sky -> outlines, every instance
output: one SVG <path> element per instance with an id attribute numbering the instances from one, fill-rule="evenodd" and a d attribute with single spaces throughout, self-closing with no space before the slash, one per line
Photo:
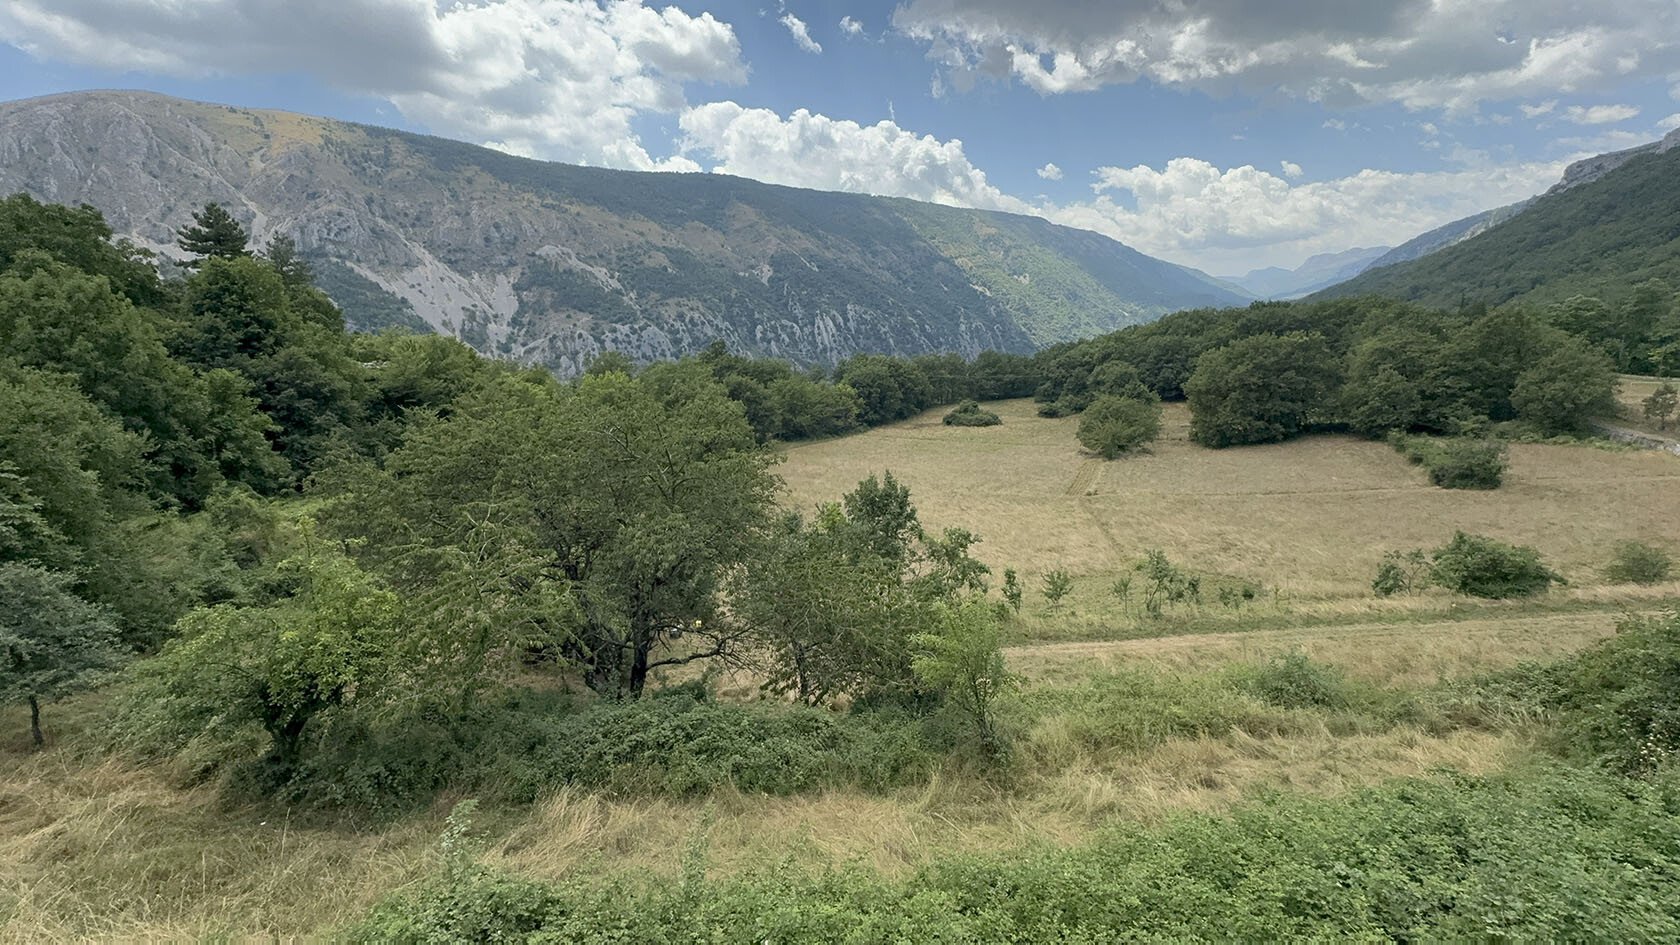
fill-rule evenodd
<path id="1" fill-rule="evenodd" d="M 1680 126 L 1680 0 L 768 0 L 683 0 L 665 5 L 616 0 L 0 0 L 0 100 L 95 88 L 136 88 L 238 106 L 284 109 L 435 134 L 538 158 L 627 169 L 727 173 L 787 185 L 888 195 L 1031 214 L 1105 234 L 1149 254 L 1225 276 L 1267 266 L 1294 267 L 1313 254 L 1401 242 L 1437 225 L 1546 190 L 1572 159 L 1644 143 Z"/>

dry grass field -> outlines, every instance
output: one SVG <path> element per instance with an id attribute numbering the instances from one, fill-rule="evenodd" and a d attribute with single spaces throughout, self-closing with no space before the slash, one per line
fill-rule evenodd
<path id="1" fill-rule="evenodd" d="M 788 504 L 802 509 L 837 498 L 865 476 L 889 470 L 908 485 L 925 526 L 968 526 L 984 539 L 976 553 L 997 572 L 1014 566 L 1034 591 L 1043 573 L 1061 567 L 1080 579 L 1074 602 L 1104 596 L 1107 583 L 1149 548 L 1162 548 L 1174 562 L 1200 573 L 1250 580 L 1300 603 L 1370 601 L 1369 583 L 1384 550 L 1438 546 L 1459 529 L 1538 547 L 1576 589 L 1593 588 L 1614 542 L 1629 538 L 1673 545 L 1680 532 L 1680 458 L 1654 453 L 1553 445 L 1514 445 L 1505 486 L 1490 492 L 1440 490 L 1385 444 L 1341 436 L 1314 437 L 1278 444 L 1211 451 L 1187 441 L 1189 413 L 1184 404 L 1166 405 L 1163 435 L 1148 454 L 1106 462 L 1083 451 L 1075 437 L 1077 418 L 1042 420 L 1025 400 L 989 404 L 1006 422 L 990 429 L 942 427 L 937 409 L 912 420 L 843 439 L 792 446 L 781 472 L 789 484 Z"/>
<path id="2" fill-rule="evenodd" d="M 1441 491 L 1385 445 L 1338 436 L 1215 452 L 1188 443 L 1184 406 L 1168 406 L 1166 432 L 1152 454 L 1108 463 L 1084 455 L 1073 438 L 1077 420 L 1039 420 L 1028 401 L 997 403 L 1003 427 L 943 428 L 938 413 L 852 437 L 791 447 L 784 467 L 789 504 L 804 508 L 839 497 L 869 473 L 891 470 L 909 485 L 925 525 L 964 524 L 983 535 L 980 556 L 995 568 L 1020 568 L 1031 591 L 1008 663 L 1026 681 L 1013 742 L 1023 775 L 1005 785 L 952 761 L 925 785 L 879 795 L 845 790 L 776 799 L 725 791 L 697 800 L 608 796 L 562 787 L 533 806 L 482 810 L 486 861 L 535 877 L 560 878 L 626 871 L 645 878 L 676 877 L 702 823 L 713 876 L 782 863 L 814 868 L 848 862 L 897 876 L 957 851 L 1078 843 L 1115 822 L 1151 822 L 1183 810 L 1221 810 L 1263 791 L 1329 793 L 1446 768 L 1477 774 L 1524 764 L 1537 753 L 1530 723 L 1458 727 L 1268 707 L 1230 689 L 1225 675 L 1293 650 L 1341 668 L 1357 685 L 1421 693 L 1438 682 L 1575 651 L 1613 632 L 1619 613 L 1671 607 L 1680 583 L 1641 588 L 1607 586 L 1598 575 L 1612 542 L 1627 537 L 1673 545 L 1680 532 L 1680 457 L 1572 446 L 1514 446 L 1507 486 L 1489 493 Z M 228 806 L 212 785 L 185 786 L 168 772 L 96 757 L 81 731 L 99 723 L 101 694 L 51 710 L 56 746 L 31 754 L 21 714 L 0 715 L 0 942 L 324 939 L 388 892 L 437 870 L 436 839 L 454 797 L 440 798 L 432 811 L 381 825 L 294 816 L 283 808 Z M 1383 550 L 1437 545 L 1459 528 L 1537 546 L 1573 583 L 1541 602 L 1470 604 L 1437 594 L 1378 601 L 1368 584 Z M 1267 591 L 1234 613 L 1215 604 L 1153 624 L 1122 612 L 1106 584 L 1151 546 L 1199 573 L 1258 581 Z M 1166 736 L 1129 746 L 1093 737 L 1127 721 L 1138 679 L 1165 701 L 1139 710 L 1135 724 L 1195 711 L 1237 711 L 1246 721 L 1212 734 Z M 1050 609 L 1037 592 L 1040 575 L 1060 566 L 1079 576 L 1073 599 Z M 749 697 L 753 680 L 722 686 L 725 696 Z"/>
<path id="3" fill-rule="evenodd" d="M 1643 414 L 1643 401 L 1665 383 L 1676 383 L 1675 379 L 1644 376 L 1623 375 L 1617 395 L 1620 415 L 1617 421 L 1620 425 L 1670 440 L 1680 439 L 1680 417 L 1671 418 L 1665 428 L 1660 428 L 1653 422 L 1647 420 Z"/>

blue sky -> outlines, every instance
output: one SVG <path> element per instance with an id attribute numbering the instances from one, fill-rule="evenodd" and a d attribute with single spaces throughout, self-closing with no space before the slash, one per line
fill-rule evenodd
<path id="1" fill-rule="evenodd" d="M 1653 140 L 1680 124 L 1680 4 L 1672 0 L 1360 0 L 902 0 L 681 1 L 673 5 L 581 0 L 10 0 L 0 6 L 0 97 L 11 99 L 85 88 L 143 88 L 196 99 L 299 111 L 435 133 L 541 158 L 628 168 L 734 173 L 783 184 L 878 193 L 1028 213 L 1105 233 L 1148 253 L 1225 275 L 1267 265 L 1294 266 L 1313 253 L 1400 242 L 1432 226 L 1545 189 L 1570 159 Z"/>

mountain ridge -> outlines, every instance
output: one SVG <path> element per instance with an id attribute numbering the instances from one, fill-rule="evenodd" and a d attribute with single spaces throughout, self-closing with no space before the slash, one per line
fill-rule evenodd
<path id="1" fill-rule="evenodd" d="M 193 102 L 147 92 L 74 92 L 0 104 L 0 190 L 100 208 L 117 232 L 153 250 L 172 255 L 172 233 L 206 200 L 223 201 L 260 241 L 277 232 L 292 236 L 317 265 L 325 287 L 358 326 L 423 325 L 463 338 L 482 351 L 574 373 L 593 355 L 613 347 L 643 361 L 678 356 L 722 338 L 736 351 L 827 364 L 855 352 L 1021 351 L 1148 321 L 1175 309 L 1248 302 L 1204 274 L 1143 255 L 1110 238 L 1031 217 L 863 195 L 804 190 L 723 175 L 630 172 L 530 160 L 448 139 L 293 113 Z"/>

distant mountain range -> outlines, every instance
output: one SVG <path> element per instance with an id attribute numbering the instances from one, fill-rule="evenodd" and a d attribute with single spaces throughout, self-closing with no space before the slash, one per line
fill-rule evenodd
<path id="1" fill-rule="evenodd" d="M 1260 299 L 1291 299 L 1304 296 L 1353 277 L 1366 269 L 1377 259 L 1391 251 L 1388 246 L 1372 248 L 1357 248 L 1340 252 L 1315 255 L 1293 270 L 1275 267 L 1253 270 L 1242 276 L 1224 276 L 1222 280 Z"/>
<path id="2" fill-rule="evenodd" d="M 720 338 L 740 352 L 784 357 L 802 364 L 831 362 L 855 352 L 1022 351 L 1149 321 L 1181 308 L 1246 304 L 1248 296 L 1202 273 L 1146 256 L 1109 238 L 1027 217 L 867 196 L 794 189 L 719 175 L 637 173 L 533 161 L 454 141 L 288 113 L 196 103 L 143 92 L 88 92 L 0 104 L 0 192 L 99 208 L 118 233 L 168 255 L 174 231 L 207 201 L 221 202 L 248 226 L 259 244 L 272 234 L 289 234 L 315 263 L 321 283 L 358 327 L 423 326 L 460 337 L 485 352 L 575 373 L 589 357 L 610 347 L 647 361 L 695 351 Z"/>
<path id="3" fill-rule="evenodd" d="M 1618 300 L 1641 282 L 1659 277 L 1680 288 L 1680 130 L 1657 142 L 1571 164 L 1560 183 L 1536 198 L 1454 223 L 1404 244 L 1356 277 L 1317 293 L 1322 298 L 1377 294 L 1447 307 L 1476 302 L 1495 305 L 1513 301 L 1554 302 L 1579 294 Z"/>

